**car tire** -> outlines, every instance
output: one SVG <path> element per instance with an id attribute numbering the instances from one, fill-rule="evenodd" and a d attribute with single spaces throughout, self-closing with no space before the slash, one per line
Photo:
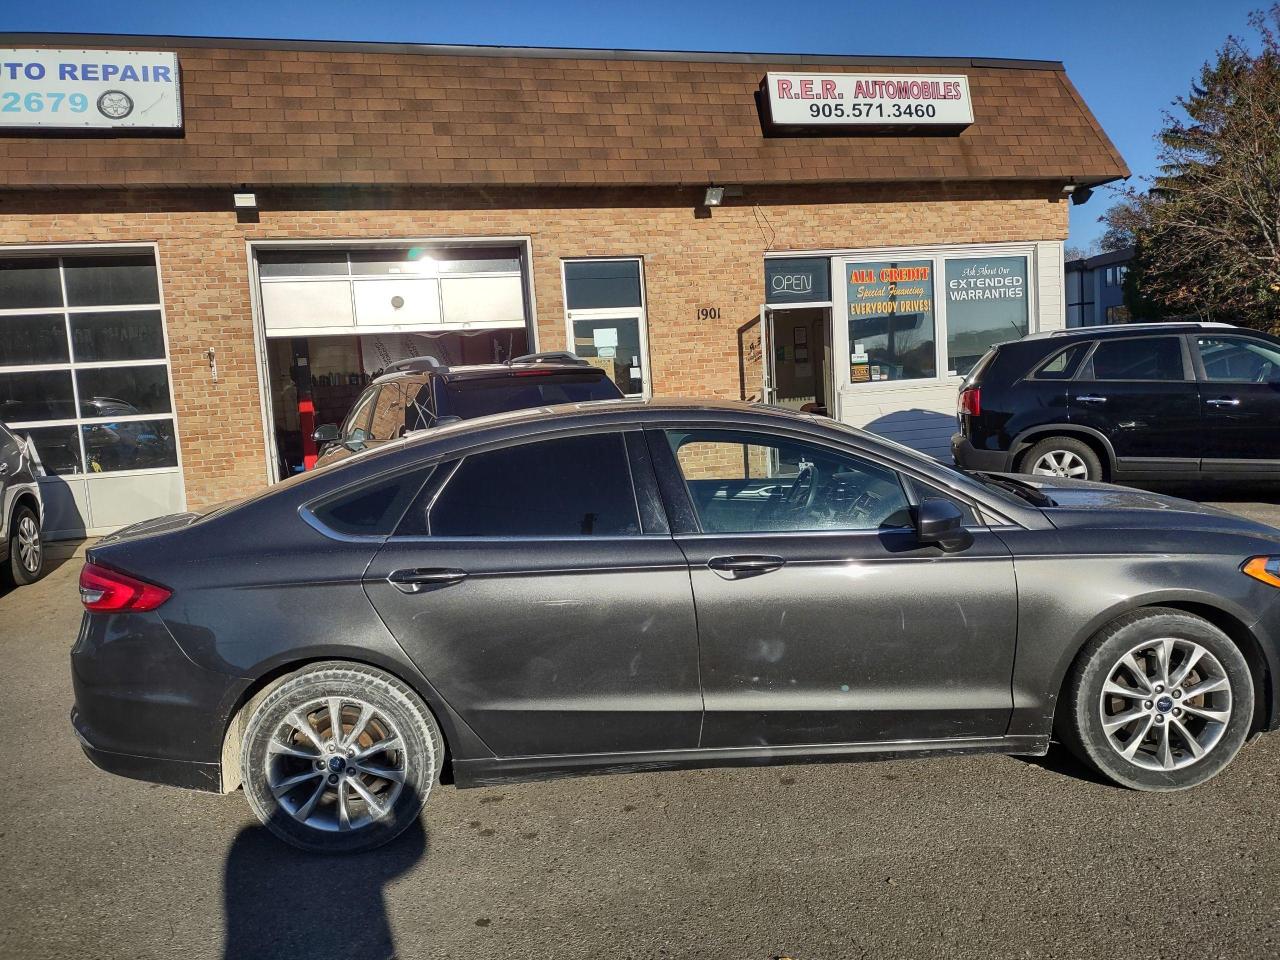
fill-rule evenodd
<path id="1" fill-rule="evenodd" d="M 1068 676 L 1059 711 L 1059 734 L 1065 745 L 1080 759 L 1114 783 L 1137 790 L 1170 791 L 1190 788 L 1211 779 L 1235 757 L 1251 730 L 1254 714 L 1254 678 L 1240 649 L 1224 632 L 1200 617 L 1170 608 L 1150 608 L 1120 617 L 1102 630 L 1083 648 Z"/>
<path id="2" fill-rule="evenodd" d="M 1085 442 L 1074 437 L 1058 436 L 1039 441 L 1022 457 L 1019 468 L 1022 473 L 1072 479 L 1099 481 L 1103 479 L 1102 465 L 1096 451 Z"/>
<path id="3" fill-rule="evenodd" d="M 8 560 L 3 564 L 5 583 L 14 586 L 24 586 L 35 582 L 43 576 L 45 569 L 45 554 L 41 527 L 36 513 L 26 506 L 19 506 L 10 519 Z"/>
<path id="4" fill-rule="evenodd" d="M 241 773 L 244 791 L 254 813 L 271 832 L 295 847 L 320 853 L 355 853 L 373 849 L 392 840 L 415 821 L 443 765 L 444 743 L 438 726 L 424 702 L 401 681 L 380 670 L 354 663 L 326 662 L 309 666 L 273 688 L 251 708 L 241 749 Z M 335 704 L 340 735 L 336 744 L 332 735 Z"/>

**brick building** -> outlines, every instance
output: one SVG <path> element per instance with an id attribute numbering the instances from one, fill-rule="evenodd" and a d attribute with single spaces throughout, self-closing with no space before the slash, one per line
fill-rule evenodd
<path id="1" fill-rule="evenodd" d="M 664 53 L 92 36 L 5 35 L 0 66 L 0 417 L 32 437 L 45 465 L 50 532 L 102 531 L 138 518 L 232 498 L 301 467 L 311 424 L 341 419 L 369 377 L 391 359 L 428 352 L 450 363 L 502 360 L 528 350 L 570 349 L 605 367 L 629 395 L 745 397 L 816 409 L 933 452 L 945 451 L 959 379 L 992 342 L 1065 325 L 1062 251 L 1070 192 L 1128 175 L 1120 157 L 1056 62 Z"/>

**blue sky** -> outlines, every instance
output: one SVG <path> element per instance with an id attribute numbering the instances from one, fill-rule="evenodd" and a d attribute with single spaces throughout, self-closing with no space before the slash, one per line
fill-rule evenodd
<path id="1" fill-rule="evenodd" d="M 1230 33 L 1246 34 L 1248 12 L 1264 5 L 1265 0 L 1078 0 L 1072 4 L 1029 0 L 787 2 L 756 0 L 644 0 L 630 3 L 568 0 L 516 3 L 453 0 L 447 3 L 380 0 L 292 3 L 275 0 L 218 0 L 212 3 L 187 3 L 170 0 L 116 0 L 95 4 L 80 0 L 41 0 L 37 3 L 9 4 L 0 17 L 0 30 L 167 34 L 693 50 L 1006 57 L 1062 60 L 1072 79 L 1137 176 L 1152 173 L 1155 161 L 1153 137 L 1165 108 L 1187 90 L 1196 71 Z M 1071 242 L 1084 244 L 1102 232 L 1096 220 L 1110 200 L 1101 190 L 1086 206 L 1073 208 Z"/>

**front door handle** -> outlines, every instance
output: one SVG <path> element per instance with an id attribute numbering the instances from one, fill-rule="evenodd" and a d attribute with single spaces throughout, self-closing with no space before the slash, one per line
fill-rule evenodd
<path id="1" fill-rule="evenodd" d="M 707 567 L 726 579 L 738 579 L 772 572 L 784 566 L 785 561 L 782 557 L 762 555 L 715 556 L 707 561 Z"/>
<path id="2" fill-rule="evenodd" d="M 1206 405 L 1217 407 L 1235 407 L 1240 405 L 1240 401 L 1238 398 L 1222 397 L 1224 398 L 1209 399 L 1205 401 Z"/>
<path id="3" fill-rule="evenodd" d="M 1078 402 L 1089 404 L 1105 404 L 1108 398 L 1104 396 L 1086 394 L 1077 397 Z"/>
<path id="4" fill-rule="evenodd" d="M 399 590 L 408 594 L 418 593 L 427 588 L 447 586 L 460 582 L 467 577 L 467 573 L 461 570 L 444 568 L 410 568 L 392 571 L 386 579 Z"/>

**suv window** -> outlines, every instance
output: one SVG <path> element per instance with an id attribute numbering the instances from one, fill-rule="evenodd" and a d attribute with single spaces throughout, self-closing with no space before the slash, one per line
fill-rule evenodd
<path id="1" fill-rule="evenodd" d="M 818 445 L 769 435 L 717 430 L 667 431 L 667 437 L 679 465 L 703 532 L 726 533 L 837 530 L 870 530 L 910 526 L 911 520 L 908 500 L 897 471 Z"/>
<path id="2" fill-rule="evenodd" d="M 1280 383 L 1280 347 L 1264 341 L 1245 337 L 1200 336 L 1196 341 L 1206 380 L 1214 382 L 1259 383 Z"/>
<path id="3" fill-rule="evenodd" d="M 1178 381 L 1186 379 L 1182 350 L 1181 337 L 1165 337 L 1133 338 L 1101 340 L 1079 376 L 1080 380 Z"/>
<path id="4" fill-rule="evenodd" d="M 426 530 L 433 536 L 458 537 L 555 537 L 628 536 L 640 534 L 638 510 L 622 433 L 603 433 L 531 442 L 465 457 L 432 503 Z M 407 514 L 400 533 L 410 535 L 423 533 L 419 504 Z"/>
<path id="5" fill-rule="evenodd" d="M 404 429 L 406 421 L 405 412 L 405 397 L 402 381 L 392 380 L 382 384 L 375 403 L 369 426 L 369 439 L 383 441 L 394 439 L 400 436 Z"/>
<path id="6" fill-rule="evenodd" d="M 354 442 L 361 443 L 369 438 L 369 422 L 374 402 L 380 391 L 380 387 L 374 386 L 366 391 L 349 414 L 341 429 L 341 440 L 345 442 Z"/>
<path id="7" fill-rule="evenodd" d="M 1052 380 L 1069 379 L 1074 373 L 1080 361 L 1092 343 L 1087 341 L 1071 345 L 1052 356 L 1035 371 L 1034 378 L 1041 380 Z"/>
<path id="8" fill-rule="evenodd" d="M 537 371 L 529 371 L 499 378 L 465 378 L 447 381 L 440 393 L 440 416 L 453 416 L 469 419 L 507 411 L 559 404 L 622 398 L 620 390 L 609 378 L 594 372 L 548 373 Z"/>

